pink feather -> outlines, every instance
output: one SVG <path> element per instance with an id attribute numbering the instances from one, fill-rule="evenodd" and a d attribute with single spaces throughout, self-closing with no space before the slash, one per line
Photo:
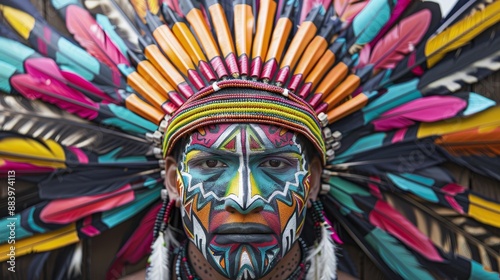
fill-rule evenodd
<path id="1" fill-rule="evenodd" d="M 386 24 L 377 35 L 370 43 L 373 47 L 386 33 L 397 21 L 412 1 L 413 0 L 400 0 L 398 1 L 397 1 L 396 5 L 393 10 L 391 16 L 389 20 Z"/>
<path id="2" fill-rule="evenodd" d="M 370 60 L 370 64 L 374 64 L 375 69 L 390 69 L 395 67 L 398 62 L 411 52 L 420 41 L 426 33 L 430 23 L 432 15 L 429 10 L 422 10 L 404 19 L 380 40 L 378 44 L 373 49 Z"/>
<path id="3" fill-rule="evenodd" d="M 386 113 L 382 114 L 380 118 L 372 122 L 376 131 L 385 131 L 394 129 L 405 128 L 417 122 L 432 122 L 449 118 L 454 116 L 467 106 L 467 102 L 459 98 L 451 96 L 432 96 L 422 98 L 408 103 L 388 111 Z M 442 109 L 446 107 L 446 111 Z"/>
<path id="4" fill-rule="evenodd" d="M 150 246 L 153 240 L 153 229 L 155 222 L 156 216 L 161 207 L 161 203 L 159 203 L 152 207 L 144 217 L 137 228 L 130 237 L 117 254 L 108 271 L 106 279 L 116 279 L 117 276 L 121 276 L 123 268 L 127 264 L 134 264 L 140 261 L 145 255 L 150 253 L 151 249 Z"/>
<path id="5" fill-rule="evenodd" d="M 374 225 L 393 235 L 408 246 L 430 260 L 435 261 L 442 262 L 443 260 L 429 238 L 422 233 L 411 223 L 391 206 L 387 202 L 379 200 L 375 205 L 369 216 L 370 222 Z"/>
<path id="6" fill-rule="evenodd" d="M 60 82 L 54 79 L 50 79 L 38 72 L 36 68 L 27 67 L 25 71 L 29 74 L 16 75 L 11 78 L 11 83 L 15 89 L 29 99 L 40 99 L 46 102 L 51 103 L 69 112 L 77 115 L 83 118 L 91 120 L 96 118 L 98 114 L 97 110 L 100 106 L 81 93 L 72 89 Z M 52 59 L 41 58 L 37 61 L 41 67 L 50 71 L 56 71 L 57 67 Z"/>
<path id="7" fill-rule="evenodd" d="M 102 98 L 102 100 L 109 103 L 114 102 L 111 98 L 98 88 L 90 82 L 86 80 L 80 76 L 74 73 L 66 71 L 62 71 L 55 62 L 48 62 L 52 59 L 44 58 L 34 58 L 26 60 L 25 65 L 26 68 L 29 69 L 29 73 L 35 74 L 41 77 L 55 81 L 61 82 L 61 84 L 72 85 L 81 89 L 89 92 L 94 96 Z"/>
<path id="8" fill-rule="evenodd" d="M 330 0 L 307 0 L 303 2 L 300 18 L 300 22 L 298 23 L 302 23 L 305 19 L 310 11 L 315 7 L 319 5 L 322 5 L 325 10 L 326 11 L 329 7 L 330 6 L 332 1 Z"/>
<path id="9" fill-rule="evenodd" d="M 75 39 L 92 55 L 107 65 L 116 72 L 118 71 L 116 65 L 121 64 L 129 65 L 128 61 L 112 41 L 97 23 L 88 11 L 76 5 L 68 5 L 66 12 L 66 25 L 69 32 L 73 34 Z"/>
<path id="10" fill-rule="evenodd" d="M 101 212 L 115 208 L 130 202 L 134 200 L 134 193 L 131 188 L 131 185 L 128 184 L 112 192 L 88 196 L 82 196 L 71 198 L 59 199 L 51 201 L 44 207 L 40 214 L 40 218 L 46 223 L 67 224 L 75 221 L 93 213 Z"/>
<path id="11" fill-rule="evenodd" d="M 347 22 L 351 22 L 354 17 L 367 5 L 369 1 L 362 1 L 360 2 L 356 0 L 336 0 L 334 1 L 333 1 L 335 12 L 339 17 L 343 20 Z"/>

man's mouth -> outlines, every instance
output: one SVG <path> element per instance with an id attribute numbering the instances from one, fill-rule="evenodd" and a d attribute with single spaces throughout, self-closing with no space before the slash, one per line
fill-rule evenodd
<path id="1" fill-rule="evenodd" d="M 234 223 L 220 226 L 213 232 L 215 236 L 215 242 L 219 244 L 244 243 L 263 243 L 272 242 L 275 238 L 274 233 L 270 227 L 261 224 L 253 223 Z"/>

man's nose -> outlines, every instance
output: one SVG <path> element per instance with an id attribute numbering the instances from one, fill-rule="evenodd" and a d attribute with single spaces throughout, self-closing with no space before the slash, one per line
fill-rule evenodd
<path id="1" fill-rule="evenodd" d="M 246 203 L 241 204 L 236 201 L 232 199 L 226 199 L 224 204 L 225 208 L 226 211 L 235 214 L 235 213 L 244 214 L 244 215 L 253 213 L 253 214 L 261 212 L 264 209 L 265 203 L 262 199 L 258 199 L 254 201 L 247 205 L 245 205 Z"/>

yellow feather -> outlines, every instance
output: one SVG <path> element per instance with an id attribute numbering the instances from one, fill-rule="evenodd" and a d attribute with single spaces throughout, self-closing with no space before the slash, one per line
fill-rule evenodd
<path id="1" fill-rule="evenodd" d="M 36 235 L 20 240 L 16 240 L 16 243 L 11 245 L 7 243 L 0 245 L 0 261 L 2 262 L 6 261 L 10 258 L 9 254 L 11 246 L 15 246 L 15 256 L 17 257 L 28 254 L 53 250 L 59 248 L 78 242 L 79 240 L 76 230 L 75 223 L 57 230 L 46 233 Z"/>
<path id="2" fill-rule="evenodd" d="M 61 168 L 65 168 L 65 164 L 63 162 L 65 159 L 65 154 L 63 148 L 56 142 L 52 140 L 39 140 L 39 141 L 29 138 L 10 137 L 0 140 L 0 151 L 11 155 L 2 155 L 3 159 L 18 162 L 24 162 L 43 167 Z M 33 158 L 39 158 L 42 160 L 36 160 Z"/>
<path id="3" fill-rule="evenodd" d="M 482 128 L 500 124 L 499 122 L 500 118 L 500 106 L 496 106 L 483 112 L 476 114 L 466 118 L 457 118 L 450 120 L 446 120 L 438 122 L 432 123 L 421 123 L 418 130 L 417 135 L 418 138 L 421 138 L 433 135 L 442 135 L 456 132 L 463 131 L 475 128 Z"/>
<path id="4" fill-rule="evenodd" d="M 34 27 L 36 22 L 34 18 L 30 15 L 22 11 L 6 6 L 0 5 L 0 10 L 5 18 L 9 23 L 12 27 L 12 28 L 16 30 L 23 39 L 28 40 L 30 33 Z"/>
<path id="5" fill-rule="evenodd" d="M 425 54 L 427 58 L 427 63 L 428 67 L 432 67 L 439 61 L 449 52 L 463 46 L 486 29 L 500 21 L 500 1 L 496 1 L 488 6 L 483 10 L 474 13 L 468 16 L 444 30 L 443 32 L 429 39 L 425 47 Z"/>
<path id="6" fill-rule="evenodd" d="M 500 204 L 496 203 L 486 200 L 474 195 L 470 194 L 469 197 L 470 202 L 469 209 L 469 215 L 479 221 L 496 227 L 500 227 Z"/>

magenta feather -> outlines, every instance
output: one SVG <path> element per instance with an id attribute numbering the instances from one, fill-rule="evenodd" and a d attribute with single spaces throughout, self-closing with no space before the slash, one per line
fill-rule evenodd
<path id="1" fill-rule="evenodd" d="M 155 222 L 156 216 L 161 207 L 161 202 L 151 208 L 141 221 L 139 225 L 117 254 L 108 271 L 107 279 L 112 279 L 116 275 L 120 275 L 123 269 L 126 264 L 134 264 L 140 261 L 145 255 L 149 253 L 151 249 L 150 246 L 153 240 L 153 229 Z"/>
<path id="2" fill-rule="evenodd" d="M 380 31 L 377 35 L 369 44 L 373 46 L 386 34 L 398 20 L 403 13 L 411 2 L 413 1 L 411 0 L 398 0 L 391 14 L 391 16 L 389 20 L 386 24 Z"/>
<path id="3" fill-rule="evenodd" d="M 95 119 L 98 115 L 98 111 L 99 105 L 81 93 L 73 89 L 54 79 L 47 78 L 47 76 L 37 70 L 37 68 L 27 67 L 25 71 L 29 74 L 16 75 L 11 78 L 11 83 L 13 87 L 27 98 L 30 99 L 40 99 L 44 101 L 55 105 L 69 112 L 90 120 Z M 46 69 L 50 72 L 57 72 L 57 66 L 53 60 L 45 58 L 39 58 L 38 63 L 41 68 Z"/>
<path id="4" fill-rule="evenodd" d="M 106 34 L 88 11 L 76 5 L 68 5 L 66 12 L 66 25 L 69 32 L 73 34 L 75 39 L 92 55 L 107 65 L 114 70 L 118 72 L 116 65 L 121 64 L 130 65 L 129 61 L 125 58 L 119 49 Z"/>
<path id="5" fill-rule="evenodd" d="M 373 47 L 370 58 L 367 64 L 372 64 L 375 69 L 392 69 L 407 55 L 414 50 L 416 46 L 424 36 L 428 30 L 432 15 L 430 11 L 425 9 L 418 12 L 404 19 L 396 26 Z M 366 54 L 363 54 L 362 60 L 366 59 Z M 371 47 L 365 47 L 365 48 L 369 50 Z M 364 49 L 363 52 L 367 52 Z"/>
<path id="6" fill-rule="evenodd" d="M 425 97 L 408 103 L 388 111 L 386 113 L 382 114 L 380 118 L 372 122 L 376 131 L 385 131 L 407 127 L 416 123 L 417 122 L 432 122 L 449 118 L 454 116 L 467 106 L 467 102 L 462 99 L 452 96 L 433 96 L 429 97 Z M 442 109 L 446 107 L 446 111 Z"/>
<path id="7" fill-rule="evenodd" d="M 379 200 L 375 205 L 369 216 L 370 222 L 374 225 L 393 235 L 408 246 L 430 260 L 440 262 L 444 261 L 430 239 L 418 230 L 417 228 L 385 201 Z"/>
<path id="8" fill-rule="evenodd" d="M 303 2 L 300 16 L 300 20 L 299 23 L 302 23 L 305 19 L 309 12 L 315 7 L 319 5 L 323 6 L 324 10 L 326 11 L 332 3 L 331 4 L 332 0 L 307 0 Z"/>
<path id="9" fill-rule="evenodd" d="M 116 102 L 107 95 L 101 90 L 93 84 L 80 76 L 72 72 L 64 71 L 59 68 L 55 62 L 50 63 L 48 58 L 35 58 L 26 60 L 25 64 L 25 68 L 29 69 L 29 73 L 35 74 L 41 77 L 43 77 L 52 81 L 57 81 L 63 84 L 67 85 L 72 88 L 88 94 L 86 94 L 88 98 L 96 97 L 103 101 L 115 103 Z"/>

